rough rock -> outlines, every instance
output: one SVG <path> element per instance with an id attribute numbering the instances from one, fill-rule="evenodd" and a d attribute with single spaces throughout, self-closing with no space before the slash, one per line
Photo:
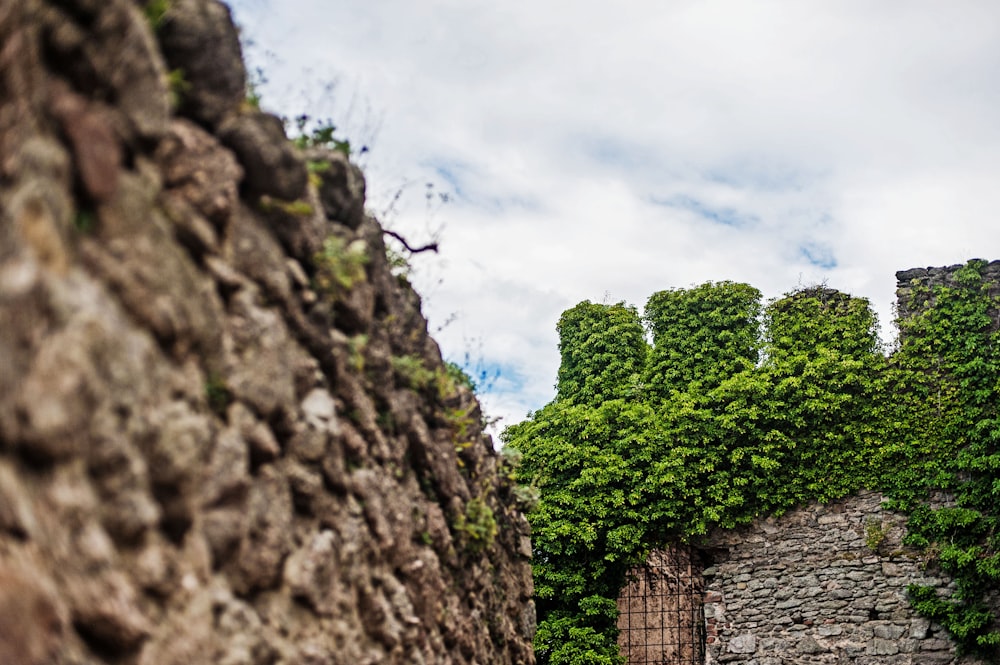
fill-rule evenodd
<path id="1" fill-rule="evenodd" d="M 364 209 L 357 203 L 364 200 L 365 192 L 365 182 L 359 168 L 353 164 L 339 151 L 313 147 L 307 154 L 307 159 L 327 165 L 317 171 L 320 182 L 319 192 L 323 208 L 331 220 L 340 222 L 352 229 L 358 229 L 364 218 Z"/>
<path id="2" fill-rule="evenodd" d="M 297 199 L 304 194 L 308 176 L 306 165 L 295 147 L 285 140 L 285 131 L 282 121 L 274 115 L 258 112 L 249 112 L 230 117 L 219 127 L 219 137 L 226 146 L 233 150 L 244 166 L 245 174 L 243 186 L 249 197 L 265 195 L 288 201 Z"/>
<path id="3" fill-rule="evenodd" d="M 926 293 L 927 288 L 942 286 L 951 287 L 961 287 L 958 278 L 959 271 L 965 267 L 962 263 L 944 267 L 915 268 L 896 272 L 897 286 L 896 292 L 897 300 L 897 314 L 900 319 L 907 318 L 933 304 L 933 299 L 928 300 Z M 1000 297 L 1000 259 L 984 263 L 981 270 L 982 279 L 988 296 L 994 299 Z M 1000 329 L 1000 309 L 994 308 L 989 312 L 991 320 L 991 330 L 995 331 Z"/>
<path id="4" fill-rule="evenodd" d="M 176 119 L 171 122 L 167 136 L 160 142 L 155 155 L 163 180 L 165 189 L 193 208 L 198 215 L 215 223 L 222 223 L 230 217 L 238 202 L 238 187 L 244 173 L 232 153 L 220 146 L 214 137 L 191 122 L 181 119 Z"/>
<path id="5" fill-rule="evenodd" d="M 237 112 L 244 103 L 246 83 L 246 71 L 242 59 L 238 35 L 227 6 L 215 0 L 172 0 L 157 31 L 161 48 L 170 69 L 177 74 L 179 90 L 174 91 L 180 99 L 180 112 L 213 129 L 230 114 Z"/>
<path id="6" fill-rule="evenodd" d="M 140 8 L 128 0 L 77 0 L 63 3 L 15 2 L 29 12 L 35 12 L 41 32 L 41 45 L 55 65 L 51 79 L 68 81 L 74 90 L 87 96 L 91 102 L 114 103 L 111 109 L 112 123 L 122 138 L 133 146 L 145 140 L 158 138 L 165 130 L 169 113 L 170 95 L 167 84 L 167 70 L 158 45 Z"/>

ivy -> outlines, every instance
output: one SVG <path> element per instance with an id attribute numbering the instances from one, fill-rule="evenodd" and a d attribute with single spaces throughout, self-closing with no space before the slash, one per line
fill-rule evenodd
<path id="1" fill-rule="evenodd" d="M 558 375 L 557 392 L 565 400 L 595 404 L 605 400 L 633 395 L 637 389 L 645 363 L 647 350 L 644 330 L 636 310 L 622 303 L 611 305 L 594 304 L 586 301 L 563 313 L 557 326 L 560 342 L 561 363 Z"/>
<path id="2" fill-rule="evenodd" d="M 708 283 L 690 290 L 678 289 L 658 292 L 649 298 L 645 311 L 645 319 L 650 329 L 654 345 L 645 374 L 645 380 L 651 394 L 666 399 L 672 390 L 691 391 L 701 387 L 714 387 L 727 377 L 753 366 L 757 360 L 761 292 L 745 284 L 723 282 L 718 284 Z"/>
<path id="3" fill-rule="evenodd" d="M 865 487 L 884 491 L 891 507 L 911 512 L 907 543 L 926 548 L 926 558 L 955 579 L 954 594 L 944 598 L 915 586 L 908 591 L 916 610 L 945 626 L 962 650 L 990 655 L 999 641 L 984 595 L 1000 587 L 1000 481 L 996 480 L 1000 466 L 1000 340 L 992 317 L 1000 308 L 982 278 L 983 261 L 970 261 L 943 284 L 911 287 L 905 315 L 900 318 L 900 347 L 887 357 L 880 348 L 876 318 L 868 301 L 822 286 L 801 289 L 763 305 L 757 289 L 728 281 L 659 292 L 650 297 L 642 317 L 628 304 L 600 305 L 584 302 L 562 314 L 558 327 L 561 359 L 555 400 L 502 434 L 505 444 L 522 455 L 517 480 L 538 490 L 539 502 L 530 516 L 534 537 L 534 571 L 539 619 L 536 652 L 541 664 L 618 663 L 615 600 L 629 569 L 666 542 L 692 541 L 715 527 L 728 528 L 811 501 L 829 501 Z M 954 506 L 932 510 L 927 499 L 943 490 L 954 496 Z"/>
<path id="4" fill-rule="evenodd" d="M 908 442 L 912 451 L 908 472 L 926 489 L 948 491 L 956 505 L 933 509 L 913 497 L 907 542 L 926 547 L 936 565 L 954 578 L 955 590 L 949 598 L 931 597 L 927 591 L 911 587 L 909 593 L 918 611 L 945 626 L 962 651 L 986 656 L 995 655 L 1000 635 L 995 629 L 996 620 L 984 603 L 990 592 L 1000 589 L 1000 484 L 996 481 L 1000 452 L 1000 336 L 993 318 L 1000 307 L 982 276 L 985 261 L 972 260 L 955 272 L 950 283 L 932 286 L 913 285 L 911 313 L 899 321 L 902 342 L 890 369 L 891 382 L 900 389 L 895 396 L 895 428 L 888 433 Z M 896 487 L 897 494 L 908 496 L 903 487 Z"/>

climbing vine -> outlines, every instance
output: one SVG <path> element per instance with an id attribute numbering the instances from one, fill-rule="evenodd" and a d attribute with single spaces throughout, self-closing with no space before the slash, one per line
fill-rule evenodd
<path id="1" fill-rule="evenodd" d="M 868 302 L 822 286 L 799 290 L 761 306 L 760 293 L 748 285 L 725 282 L 660 292 L 650 297 L 642 318 L 630 306 L 582 303 L 564 313 L 558 325 L 561 358 L 556 399 L 504 433 L 505 444 L 521 454 L 518 481 L 538 489 L 540 501 L 530 516 L 534 533 L 536 601 L 539 614 L 536 653 L 541 664 L 622 663 L 616 644 L 617 595 L 630 568 L 666 542 L 691 541 L 716 526 L 727 528 L 810 501 L 829 501 L 865 487 L 883 490 L 895 508 L 911 512 L 908 543 L 927 548 L 928 557 L 956 580 L 954 596 L 941 599 L 932 589 L 910 588 L 915 609 L 945 626 L 963 650 L 986 652 L 1000 641 L 983 595 L 1000 586 L 1000 536 L 996 529 L 1000 502 L 1000 418 L 1000 338 L 989 314 L 999 310 L 982 278 L 983 261 L 972 261 L 954 274 L 952 282 L 931 287 L 914 285 L 901 326 L 901 347 L 887 357 L 880 348 L 876 319 Z M 949 492 L 955 506 L 933 510 L 926 504 L 933 492 Z"/>
<path id="2" fill-rule="evenodd" d="M 913 284 L 911 314 L 900 322 L 901 348 L 894 358 L 892 378 L 901 389 L 896 400 L 897 418 L 904 425 L 892 434 L 902 435 L 919 455 L 910 470 L 927 490 L 945 491 L 954 502 L 936 509 L 901 491 L 900 506 L 912 510 L 906 541 L 933 554 L 933 562 L 954 579 L 955 589 L 950 597 L 941 598 L 931 588 L 912 585 L 907 589 L 916 610 L 945 627 L 963 651 L 995 656 L 1000 640 L 995 618 L 985 602 L 990 592 L 1000 589 L 1000 479 L 1000 413 L 1000 334 L 995 318 L 1000 302 L 990 291 L 997 288 L 982 278 L 985 262 L 974 260 L 957 270 L 949 283 L 932 286 Z"/>

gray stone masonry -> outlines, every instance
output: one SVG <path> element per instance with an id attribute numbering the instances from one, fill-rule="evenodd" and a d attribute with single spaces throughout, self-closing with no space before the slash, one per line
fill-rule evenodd
<path id="1" fill-rule="evenodd" d="M 865 491 L 837 502 L 798 508 L 782 516 L 759 519 L 744 528 L 712 533 L 704 546 L 710 560 L 705 572 L 706 663 L 757 665 L 985 665 L 978 660 L 956 658 L 952 642 L 942 628 L 915 614 L 906 597 L 906 586 L 912 582 L 946 588 L 950 582 L 923 561 L 919 552 L 902 546 L 906 516 L 884 510 L 880 493 Z"/>

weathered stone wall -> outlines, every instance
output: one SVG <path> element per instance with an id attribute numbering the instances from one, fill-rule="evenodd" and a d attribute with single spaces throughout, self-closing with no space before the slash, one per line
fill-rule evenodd
<path id="1" fill-rule="evenodd" d="M 214 0 L 51 0 L 0 1 L 0 664 L 190 664 L 531 663 L 534 623 L 527 523 L 514 506 L 508 477 L 483 430 L 472 391 L 447 376 L 412 289 L 387 266 L 380 226 L 364 212 L 364 178 L 341 154 L 316 148 L 306 155 L 288 143 L 279 120 L 248 106 L 237 35 L 225 6 Z"/>
<path id="2" fill-rule="evenodd" d="M 956 286 L 955 274 L 964 264 L 957 264 L 952 266 L 940 267 L 916 268 L 896 272 L 897 286 L 897 315 L 901 320 L 913 315 L 932 304 L 932 300 L 925 303 L 914 302 L 914 290 L 924 288 L 939 286 Z M 993 298 L 1000 298 L 1000 260 L 992 260 L 985 265 L 982 272 L 983 280 L 988 286 L 988 295 Z M 994 328 L 1000 327 L 1000 309 L 993 308 L 991 312 Z"/>
<path id="3" fill-rule="evenodd" d="M 947 580 L 925 565 L 918 552 L 902 547 L 906 516 L 883 510 L 881 494 L 864 491 L 835 503 L 797 508 L 780 517 L 762 518 L 743 528 L 713 533 L 704 547 L 710 565 L 704 571 L 707 662 L 755 665 L 915 665 L 954 664 L 973 665 L 977 660 L 956 658 L 953 643 L 941 628 L 918 616 L 907 602 L 905 588 L 910 583 L 947 587 Z"/>

